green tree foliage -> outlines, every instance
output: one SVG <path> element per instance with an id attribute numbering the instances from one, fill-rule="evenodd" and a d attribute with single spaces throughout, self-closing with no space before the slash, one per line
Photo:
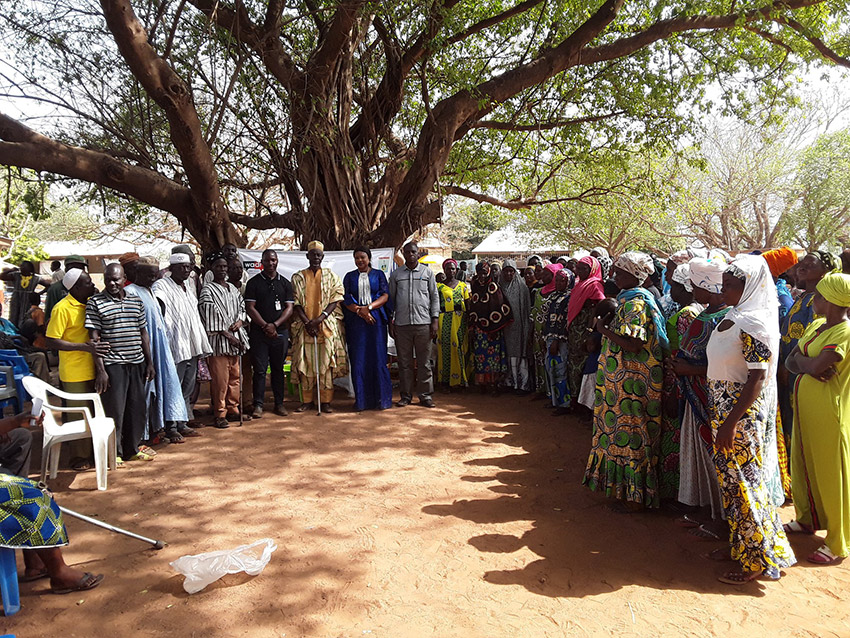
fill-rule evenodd
<path id="1" fill-rule="evenodd" d="M 596 156 L 628 158 L 654 147 L 671 149 L 717 101 L 727 113 L 746 114 L 753 102 L 780 102 L 788 95 L 788 79 L 808 63 L 824 61 L 849 66 L 847 3 L 839 0 L 651 1 L 503 0 L 396 0 L 385 2 L 291 0 L 31 0 L 0 3 L 0 42 L 10 59 L 0 93 L 45 104 L 63 117 L 29 122 L 51 137 L 45 138 L 0 112 L 0 162 L 65 175 L 116 194 L 122 202 L 169 211 L 206 247 L 237 237 L 233 224 L 254 228 L 290 228 L 302 241 L 320 237 L 331 248 L 363 242 L 397 245 L 413 231 L 440 218 L 442 195 L 456 195 L 517 210 L 540 203 L 581 208 L 589 184 L 562 180 L 564 166 L 572 176 L 598 172 Z"/>
<path id="2" fill-rule="evenodd" d="M 837 132 L 823 135 L 801 153 L 795 176 L 792 193 L 794 198 L 784 219 L 786 233 L 801 246 L 808 250 L 818 249 L 823 247 L 834 248 L 850 245 L 850 129 L 845 129 Z"/>

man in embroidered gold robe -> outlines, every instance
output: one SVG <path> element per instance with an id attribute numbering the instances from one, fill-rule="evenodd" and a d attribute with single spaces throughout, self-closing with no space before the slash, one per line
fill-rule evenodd
<path id="1" fill-rule="evenodd" d="M 307 257 L 309 267 L 294 274 L 292 280 L 295 303 L 292 328 L 292 367 L 298 374 L 303 403 L 295 412 L 301 412 L 316 408 L 316 401 L 320 402 L 322 412 L 333 412 L 330 403 L 333 397 L 333 379 L 348 375 L 348 365 L 345 347 L 342 306 L 344 291 L 341 278 L 330 269 L 323 269 L 321 265 L 324 255 L 322 242 L 314 241 L 309 243 Z M 319 389 L 316 388 L 317 376 L 316 361 L 318 365 Z"/>

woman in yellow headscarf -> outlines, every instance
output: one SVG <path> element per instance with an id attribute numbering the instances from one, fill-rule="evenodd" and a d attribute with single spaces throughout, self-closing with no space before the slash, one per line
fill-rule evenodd
<path id="1" fill-rule="evenodd" d="M 794 390 L 794 422 L 791 457 L 792 489 L 797 519 L 785 525 L 786 532 L 813 534 L 817 529 L 827 529 L 825 544 L 807 557 L 810 562 L 823 565 L 835 563 L 850 553 L 850 356 L 850 321 L 847 316 L 850 305 L 850 275 L 833 273 L 825 275 L 817 285 L 813 303 L 815 312 L 822 317 L 811 322 L 785 363 L 789 371 L 797 375 Z"/>

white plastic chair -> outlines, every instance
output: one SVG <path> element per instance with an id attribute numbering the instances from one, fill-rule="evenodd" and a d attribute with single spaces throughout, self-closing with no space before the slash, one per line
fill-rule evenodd
<path id="1" fill-rule="evenodd" d="M 107 490 L 107 469 L 116 469 L 116 440 L 114 420 L 106 416 L 99 395 L 95 393 L 68 393 L 57 389 L 36 377 L 28 376 L 23 379 L 24 386 L 34 400 L 42 399 L 43 427 L 44 432 L 42 456 L 41 480 L 45 482 L 49 467 L 51 479 L 56 479 L 62 442 L 91 437 L 93 446 L 98 489 Z M 66 407 L 50 403 L 51 395 L 69 401 L 91 401 L 92 409 L 87 406 Z M 62 423 L 55 420 L 53 412 L 64 413 L 77 413 L 83 415 L 83 419 Z"/>

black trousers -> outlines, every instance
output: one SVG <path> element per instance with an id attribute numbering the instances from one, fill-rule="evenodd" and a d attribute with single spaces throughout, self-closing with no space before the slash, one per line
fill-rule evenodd
<path id="1" fill-rule="evenodd" d="M 5 443 L 0 440 L 0 473 L 16 475 L 23 477 L 28 477 L 30 471 L 32 438 L 32 432 L 23 428 L 15 428 L 8 433 Z"/>
<path id="2" fill-rule="evenodd" d="M 101 396 L 102 401 L 106 414 L 115 420 L 116 430 L 117 452 L 119 457 L 126 459 L 138 454 L 138 446 L 144 434 L 144 429 L 147 416 L 144 394 L 144 377 L 145 364 L 118 364 L 104 365 L 109 379 L 109 387 Z"/>
<path id="3" fill-rule="evenodd" d="M 262 407 L 264 402 L 266 379 L 266 370 L 270 368 L 271 382 L 275 406 L 281 405 L 284 400 L 285 378 L 283 369 L 289 343 L 289 331 L 278 332 L 277 337 L 273 339 L 266 337 L 262 331 L 253 327 L 249 333 L 250 353 L 253 372 L 253 405 Z"/>

